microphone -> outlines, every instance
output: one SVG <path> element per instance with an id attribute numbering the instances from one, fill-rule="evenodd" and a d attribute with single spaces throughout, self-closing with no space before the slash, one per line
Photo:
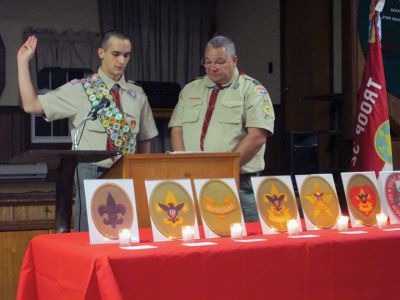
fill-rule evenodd
<path id="1" fill-rule="evenodd" d="M 88 118 L 90 115 L 92 121 L 97 119 L 97 115 L 99 111 L 110 106 L 110 100 L 103 98 L 100 103 L 96 106 L 92 108 L 88 114 Z"/>

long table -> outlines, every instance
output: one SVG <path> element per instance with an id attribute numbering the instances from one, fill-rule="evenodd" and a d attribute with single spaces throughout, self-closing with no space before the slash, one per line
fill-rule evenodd
<path id="1" fill-rule="evenodd" d="M 113 299 L 280 299 L 305 299 L 309 300 L 358 299 L 400 299 L 400 230 L 393 225 L 385 227 L 391 231 L 374 228 L 350 229 L 367 231 L 363 234 L 341 234 L 334 230 L 310 231 L 301 233 L 305 237 L 291 238 L 284 234 L 262 236 L 259 222 L 246 224 L 248 235 L 245 239 L 263 238 L 267 240 L 244 243 L 225 238 L 202 240 L 216 243 L 215 245 L 192 247 L 182 245 L 180 241 L 174 241 L 153 243 L 150 229 L 141 230 L 141 245 L 153 245 L 158 248 L 139 250 L 122 250 L 117 244 L 107 245 L 90 245 L 88 233 L 76 233 L 41 235 L 32 239 L 25 255 L 20 275 L 17 299 Z"/>

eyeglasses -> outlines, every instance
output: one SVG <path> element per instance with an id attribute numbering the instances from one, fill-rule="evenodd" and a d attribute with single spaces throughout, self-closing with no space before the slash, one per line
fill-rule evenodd
<path id="1" fill-rule="evenodd" d="M 204 68 L 209 69 L 214 68 L 218 69 L 224 68 L 228 61 L 226 60 L 217 60 L 214 62 L 206 60 L 203 63 Z"/>

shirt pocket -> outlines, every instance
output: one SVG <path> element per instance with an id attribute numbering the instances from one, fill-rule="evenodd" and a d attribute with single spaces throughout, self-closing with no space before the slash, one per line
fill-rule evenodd
<path id="1" fill-rule="evenodd" d="M 85 127 L 84 128 L 89 131 L 99 133 L 103 133 L 105 132 L 105 128 L 102 125 L 100 119 L 97 119 L 93 121 L 91 120 L 86 121 Z"/>
<path id="2" fill-rule="evenodd" d="M 201 101 L 195 102 L 188 102 L 184 103 L 184 106 L 182 119 L 182 123 L 190 123 L 197 122 L 199 119 L 202 103 Z"/>
<path id="3" fill-rule="evenodd" d="M 239 101 L 229 101 L 227 102 L 222 102 L 220 108 L 221 112 L 219 115 L 219 122 L 221 123 L 234 124 L 238 124 L 242 122 L 242 115 L 243 103 Z"/>

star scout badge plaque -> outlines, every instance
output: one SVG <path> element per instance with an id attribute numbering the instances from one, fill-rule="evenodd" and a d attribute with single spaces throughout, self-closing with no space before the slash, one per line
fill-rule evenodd
<path id="1" fill-rule="evenodd" d="M 383 192 L 384 197 L 382 197 L 382 208 L 385 213 L 389 215 L 391 225 L 392 224 L 400 224 L 400 172 L 392 171 L 381 171 L 379 177 L 379 181 L 381 185 L 381 189 Z"/>
<path id="2" fill-rule="evenodd" d="M 235 223 L 242 223 L 243 235 L 246 235 L 245 227 L 240 204 L 237 192 L 236 181 L 232 178 L 228 178 L 226 179 L 196 179 L 194 180 L 200 212 L 202 217 L 205 234 L 206 238 L 209 238 L 223 236 L 230 236 L 230 224 Z"/>
<path id="3" fill-rule="evenodd" d="M 94 180 L 84 180 L 89 231 L 90 241 L 91 244 L 107 243 L 119 243 L 119 231 L 122 229 L 129 229 L 134 239 L 139 240 L 139 235 L 137 217 L 136 206 L 133 188 L 133 181 L 127 179 L 113 180 L 109 179 L 105 180 L 99 179 Z"/>
<path id="4" fill-rule="evenodd" d="M 299 188 L 300 200 L 303 210 L 306 228 L 311 230 L 336 228 L 338 218 L 340 215 L 340 208 L 332 174 L 320 174 L 318 175 L 296 175 L 296 181 Z"/>
<path id="5" fill-rule="evenodd" d="M 344 188 L 346 195 L 346 200 L 349 211 L 350 219 L 353 227 L 371 226 L 377 224 L 376 215 L 381 213 L 381 200 L 377 185 L 376 177 L 374 172 L 350 172 L 348 173 L 341 173 Z"/>
<path id="6" fill-rule="evenodd" d="M 149 203 L 149 210 L 151 219 L 151 223 L 154 241 L 165 241 L 178 239 L 182 239 L 182 226 L 193 226 L 195 231 L 194 236 L 198 239 L 199 235 L 193 198 L 191 191 L 191 186 L 189 178 L 182 180 L 177 180 L 145 181 L 147 196 Z"/>
<path id="7" fill-rule="evenodd" d="M 299 224 L 301 224 L 301 222 L 290 176 L 277 176 L 275 177 L 253 177 L 251 178 L 253 189 L 255 192 L 257 206 L 262 228 L 263 234 L 283 233 L 287 232 L 287 221 L 291 219 L 296 219 Z"/>

